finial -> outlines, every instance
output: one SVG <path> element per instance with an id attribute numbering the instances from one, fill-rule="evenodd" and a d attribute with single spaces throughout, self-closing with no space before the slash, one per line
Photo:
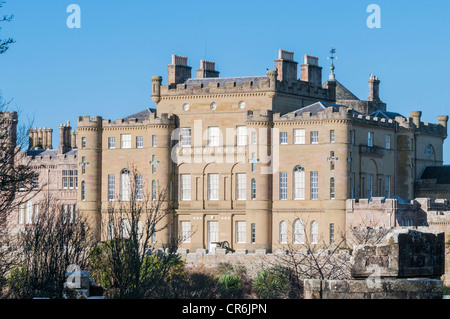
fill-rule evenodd
<path id="1" fill-rule="evenodd" d="M 333 60 L 338 58 L 333 55 L 336 53 L 336 49 L 332 47 L 330 51 L 328 52 L 331 54 L 327 59 L 331 60 L 331 64 L 330 69 L 331 71 L 329 76 L 329 80 L 330 80 L 334 81 L 335 79 L 334 69 L 335 69 L 333 61 Z"/>

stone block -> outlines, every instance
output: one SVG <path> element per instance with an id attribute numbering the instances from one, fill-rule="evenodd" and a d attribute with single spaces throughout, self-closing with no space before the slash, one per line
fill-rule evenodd
<path id="1" fill-rule="evenodd" d="M 183 255 L 187 255 L 189 253 L 189 249 L 182 248 L 178 248 L 177 251 L 177 253 Z"/>
<path id="2" fill-rule="evenodd" d="M 221 248 L 215 248 L 215 254 L 220 255 L 224 255 L 228 253 L 227 249 Z"/>
<path id="3" fill-rule="evenodd" d="M 206 249 L 196 249 L 196 253 L 199 257 L 200 256 L 208 254 L 208 250 Z"/>
<path id="4" fill-rule="evenodd" d="M 247 254 L 248 254 L 248 250 L 246 249 L 237 249 L 236 248 L 235 253 L 240 255 Z"/>
<path id="5" fill-rule="evenodd" d="M 260 255 L 265 255 L 269 252 L 265 249 L 257 249 L 256 251 L 255 249 L 255 254 Z"/>

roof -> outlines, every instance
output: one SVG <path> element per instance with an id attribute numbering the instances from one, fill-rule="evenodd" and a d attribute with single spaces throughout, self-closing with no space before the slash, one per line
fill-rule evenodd
<path id="1" fill-rule="evenodd" d="M 228 77 L 206 78 L 190 78 L 185 80 L 181 83 L 186 85 L 187 88 L 193 88 L 193 84 L 201 84 L 205 87 L 208 87 L 210 83 L 219 83 L 219 87 L 225 87 L 227 82 L 235 82 L 237 86 L 241 86 L 244 82 L 249 81 L 253 82 L 253 85 L 258 85 L 260 81 L 268 80 L 268 76 L 243 76 L 241 77 Z"/>
<path id="2" fill-rule="evenodd" d="M 450 165 L 438 165 L 434 166 L 426 166 L 422 172 L 419 178 L 419 180 L 431 179 L 435 179 L 437 184 L 450 184 Z"/>
<path id="3" fill-rule="evenodd" d="M 355 95 L 348 89 L 338 81 L 337 80 L 333 80 L 336 82 L 336 100 L 359 100 L 359 98 Z M 326 87 L 329 81 L 326 81 L 323 86 Z"/>
<path id="4" fill-rule="evenodd" d="M 320 102 L 317 102 L 297 110 L 288 113 L 294 113 L 296 117 L 306 112 L 310 112 L 312 116 L 313 115 L 317 115 L 319 112 L 323 112 L 326 108 L 333 108 L 333 112 L 339 112 L 339 108 L 342 107 L 348 108 L 348 107 L 344 105 L 334 104 L 333 103 L 318 101 Z M 363 114 L 361 113 L 356 111 L 352 109 L 352 112 L 358 113 L 359 114 Z M 282 116 L 286 116 L 286 113 L 285 115 Z"/>
<path id="5" fill-rule="evenodd" d="M 396 116 L 397 117 L 398 116 L 405 117 L 399 113 L 386 111 L 378 110 L 372 113 L 368 116 L 374 117 L 390 119 L 394 120 Z"/>
<path id="6" fill-rule="evenodd" d="M 54 157 L 58 155 L 58 151 L 57 149 L 32 149 L 26 151 L 28 157 L 29 156 L 33 156 L 31 157 L 40 156 L 50 156 Z M 60 155 L 75 155 L 75 157 L 78 153 L 78 149 L 71 149 L 66 152 L 62 154 L 59 154 Z"/>
<path id="7" fill-rule="evenodd" d="M 130 115 L 122 119 L 126 120 L 124 121 L 131 119 L 131 118 L 135 118 L 138 120 L 143 120 L 147 119 L 148 115 L 156 112 L 156 109 L 147 108 L 143 110 L 136 113 Z"/>

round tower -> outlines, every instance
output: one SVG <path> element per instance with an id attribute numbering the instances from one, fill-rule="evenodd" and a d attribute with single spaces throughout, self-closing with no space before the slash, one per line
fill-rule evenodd
<path id="1" fill-rule="evenodd" d="M 87 220 L 94 240 L 101 241 L 101 175 L 102 127 L 102 118 L 98 116 L 91 119 L 89 116 L 78 117 L 78 137 L 77 145 L 81 145 L 81 139 L 85 138 L 85 147 L 80 147 L 78 151 L 78 205 L 79 215 Z"/>

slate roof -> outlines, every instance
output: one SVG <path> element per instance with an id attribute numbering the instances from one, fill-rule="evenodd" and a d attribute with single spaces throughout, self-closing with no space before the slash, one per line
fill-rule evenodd
<path id="1" fill-rule="evenodd" d="M 405 117 L 399 113 L 386 111 L 378 110 L 368 115 L 372 116 L 370 117 L 374 117 L 390 119 L 394 120 L 396 116 L 398 116 Z"/>
<path id="2" fill-rule="evenodd" d="M 348 89 L 342 84 L 339 81 L 335 80 L 336 84 L 336 100 L 359 100 L 359 98 L 355 95 Z M 323 87 L 327 87 L 327 85 L 329 81 L 326 81 L 323 85 Z"/>
<path id="3" fill-rule="evenodd" d="M 422 172 L 419 178 L 419 180 L 432 179 L 436 179 L 436 183 L 439 184 L 450 184 L 450 165 L 437 165 L 435 166 L 426 166 Z"/>
<path id="4" fill-rule="evenodd" d="M 298 116 L 306 112 L 310 112 L 312 116 L 313 115 L 317 115 L 319 112 L 323 112 L 326 108 L 333 108 L 333 112 L 339 112 L 339 108 L 342 107 L 348 108 L 347 106 L 343 105 L 335 104 L 327 102 L 322 102 L 320 101 L 307 106 L 297 110 L 288 113 L 293 113 L 297 116 Z M 352 109 L 352 112 L 354 112 L 358 114 L 363 114 L 359 112 Z M 283 117 L 287 116 L 287 114 L 286 113 Z"/>
<path id="5" fill-rule="evenodd" d="M 58 150 L 56 149 L 33 149 L 31 150 L 27 150 L 27 156 L 33 156 L 31 157 L 40 156 L 50 156 L 54 157 L 58 155 Z M 62 154 L 63 155 L 77 155 L 78 153 L 78 149 L 72 149 Z"/>
<path id="6" fill-rule="evenodd" d="M 219 83 L 219 87 L 225 87 L 226 82 L 235 82 L 237 86 L 241 86 L 245 81 L 249 81 L 253 82 L 253 85 L 258 85 L 260 81 L 264 80 L 268 80 L 268 76 L 244 76 L 240 77 L 231 77 L 209 78 L 190 78 L 185 80 L 181 83 L 186 85 L 187 88 L 193 88 L 193 84 L 201 84 L 205 87 L 209 87 L 209 83 Z"/>
<path id="7" fill-rule="evenodd" d="M 156 111 L 156 109 L 147 108 L 143 110 L 123 118 L 126 121 L 132 118 L 136 118 L 139 121 L 145 120 L 148 116 L 149 114 L 157 112 Z"/>

